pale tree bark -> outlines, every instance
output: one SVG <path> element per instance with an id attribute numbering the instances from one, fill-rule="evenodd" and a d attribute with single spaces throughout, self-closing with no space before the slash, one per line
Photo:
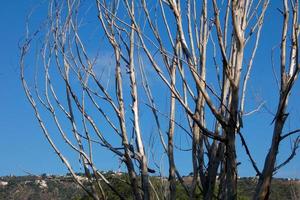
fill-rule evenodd
<path id="1" fill-rule="evenodd" d="M 131 26 L 132 26 L 130 35 L 129 66 L 130 79 L 131 85 L 132 107 L 132 111 L 134 116 L 134 120 L 133 120 L 136 137 L 136 141 L 138 149 L 139 156 L 141 168 L 142 190 L 143 188 L 143 199 L 148 200 L 150 197 L 148 174 L 147 159 L 144 149 L 143 141 L 140 128 L 139 121 L 139 110 L 138 95 L 136 77 L 134 58 L 134 37 L 135 39 L 134 23 L 132 22 Z M 132 0 L 131 3 L 131 7 L 129 8 L 131 11 L 131 15 L 135 16 L 134 15 L 134 1 Z M 128 3 L 127 6 L 129 6 Z"/>
<path id="2" fill-rule="evenodd" d="M 169 199 L 174 200 L 176 199 L 176 170 L 174 154 L 174 142 L 175 122 L 175 107 L 176 109 L 175 100 L 176 100 L 174 94 L 171 93 L 170 106 L 170 117 L 168 135 L 168 147 L 167 152 L 168 150 L 169 170 L 169 188 L 170 192 Z M 174 64 L 172 65 L 171 74 L 171 84 L 173 88 L 176 82 L 176 65 Z M 174 62 L 176 62 L 175 59 Z"/>
<path id="3" fill-rule="evenodd" d="M 233 27 L 233 36 L 231 44 L 231 53 L 227 57 L 225 44 L 228 44 L 222 33 L 221 24 L 219 18 L 219 12 L 217 2 L 213 1 L 215 16 L 216 17 L 215 21 L 218 37 L 218 41 L 221 51 L 223 59 L 223 63 L 225 76 L 225 80 L 229 82 L 229 84 L 224 86 L 229 88 L 223 88 L 223 91 L 228 91 L 228 100 L 225 104 L 228 110 L 226 125 L 223 125 L 224 133 L 226 138 L 224 160 L 224 175 L 221 175 L 226 184 L 222 187 L 221 198 L 226 199 L 237 199 L 237 164 L 235 144 L 236 136 L 242 125 L 241 120 L 241 115 L 239 109 L 241 98 L 239 94 L 240 92 L 240 84 L 241 74 L 243 67 L 243 63 L 245 47 L 247 40 L 247 36 L 245 36 L 245 31 L 249 25 L 248 18 L 248 13 L 251 9 L 252 2 L 246 1 L 233 1 L 228 3 L 228 7 L 231 6 L 231 16 Z M 260 28 L 269 1 L 265 1 L 262 7 L 262 11 L 260 17 L 256 23 Z M 224 31 L 228 29 L 225 26 Z M 258 34 L 256 38 L 260 38 Z M 259 27 L 257 31 L 260 31 Z M 253 51 L 255 55 L 255 49 Z"/>

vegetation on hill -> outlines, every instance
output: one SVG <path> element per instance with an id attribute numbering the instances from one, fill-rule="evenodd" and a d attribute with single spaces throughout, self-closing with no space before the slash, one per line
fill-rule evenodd
<path id="1" fill-rule="evenodd" d="M 38 200 L 42 199 L 69 200 L 90 200 L 91 198 L 75 183 L 70 175 L 60 176 L 48 175 L 44 174 L 40 176 L 6 176 L 0 178 L 0 199 L 3 200 L 9 199 L 18 200 Z M 275 178 L 272 183 L 270 200 L 279 200 L 283 199 L 288 200 L 297 200 L 300 196 L 300 180 L 281 179 Z M 121 173 L 107 172 L 105 174 L 106 178 L 110 180 L 121 196 L 128 200 L 132 198 L 132 194 L 129 183 L 127 174 Z M 250 177 L 239 178 L 238 185 L 238 199 L 243 200 L 251 199 L 257 182 L 257 179 Z M 164 197 L 168 188 L 168 182 L 166 178 L 156 177 L 151 177 L 150 179 L 152 187 L 155 188 L 156 193 L 152 196 Z M 120 199 L 109 187 L 104 184 L 102 184 L 104 190 L 106 191 L 107 199 L 112 200 L 116 200 Z M 189 198 L 184 191 L 184 189 L 178 182 L 177 187 L 177 199 L 182 200 L 186 200 Z M 190 184 L 191 177 L 183 177 L 186 185 Z M 197 193 L 197 199 L 202 199 L 201 190 L 199 187 Z M 86 178 L 81 174 L 77 174 L 84 180 Z"/>

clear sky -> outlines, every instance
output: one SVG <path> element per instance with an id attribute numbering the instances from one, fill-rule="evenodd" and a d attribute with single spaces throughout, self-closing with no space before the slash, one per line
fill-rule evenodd
<path id="1" fill-rule="evenodd" d="M 67 173 L 66 169 L 50 147 L 43 136 L 37 122 L 34 117 L 33 112 L 25 97 L 19 77 L 19 54 L 18 43 L 24 34 L 26 16 L 33 7 L 43 1 L 35 0 L 4 0 L 0 2 L 0 61 L 1 65 L 0 70 L 0 163 L 0 176 L 12 174 L 21 175 L 27 172 L 35 174 L 47 173 L 56 174 Z M 255 96 L 266 102 L 269 109 L 274 111 L 277 100 L 277 95 L 276 84 L 270 63 L 270 49 L 280 41 L 280 32 L 274 32 L 274 30 L 282 30 L 273 28 L 281 25 L 280 13 L 275 9 L 280 6 L 277 1 L 272 1 L 265 20 L 265 25 L 261 40 L 266 41 L 258 50 L 252 77 L 249 84 L 250 105 L 254 108 L 257 103 Z M 269 146 L 272 128 L 271 122 L 273 118 L 265 109 L 256 115 L 248 118 L 243 131 L 254 157 L 257 161 L 261 169 L 264 157 Z M 300 117 L 299 100 L 300 94 L 299 83 L 292 94 L 289 110 L 290 114 L 287 130 L 295 128 L 300 128 Z M 295 159 L 280 171 L 276 176 L 287 177 L 296 177 L 300 178 L 300 157 L 298 154 Z M 247 157 L 243 154 L 244 150 L 238 144 L 238 154 L 242 164 L 239 170 L 240 176 L 252 176 L 254 173 L 250 166 Z M 281 146 L 279 158 L 281 160 L 289 153 L 290 147 L 288 140 L 286 143 Z M 178 165 L 185 173 L 189 173 L 189 169 L 185 169 L 184 164 L 178 161 Z M 103 165 L 103 169 L 116 168 L 107 162 Z M 43 18 L 46 15 L 41 10 L 36 12 Z"/>
<path id="2" fill-rule="evenodd" d="M 37 123 L 34 119 L 33 113 L 31 107 L 25 99 L 25 95 L 22 89 L 19 77 L 19 53 L 18 44 L 24 34 L 25 26 L 25 19 L 30 10 L 41 1 L 37 0 L 6 0 L 0 2 L 0 21 L 1 25 L 0 38 L 1 49 L 0 58 L 1 63 L 0 72 L 0 108 L 1 112 L 0 117 L 0 152 L 1 158 L 0 175 L 17 174 L 22 174 L 26 171 L 38 174 L 45 172 L 61 173 L 64 169 L 59 162 L 42 135 Z"/>

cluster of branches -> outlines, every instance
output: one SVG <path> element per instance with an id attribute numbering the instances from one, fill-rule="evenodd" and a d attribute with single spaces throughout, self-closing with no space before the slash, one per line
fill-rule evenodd
<path id="1" fill-rule="evenodd" d="M 80 16 L 81 2 L 77 0 L 53 1 L 49 3 L 47 20 L 37 32 L 28 35 L 21 49 L 21 80 L 28 99 L 32 106 L 36 117 L 49 143 L 73 176 L 75 181 L 94 199 L 107 199 L 101 183 L 105 183 L 123 200 L 122 196 L 100 172 L 94 160 L 95 152 L 100 148 L 106 149 L 118 157 L 127 170 L 134 199 L 176 199 L 176 183 L 180 182 L 191 199 L 196 197 L 197 189 L 200 190 L 204 199 L 237 199 L 237 172 L 236 137 L 239 136 L 254 169 L 259 178 L 253 199 L 268 199 L 272 177 L 275 172 L 289 162 L 295 155 L 300 142 L 300 136 L 295 137 L 291 154 L 282 164 L 276 165 L 276 159 L 280 143 L 285 139 L 299 133 L 299 129 L 285 134 L 283 130 L 288 116 L 287 109 L 289 97 L 297 79 L 300 68 L 298 51 L 299 29 L 298 17 L 299 13 L 298 0 L 283 0 L 283 10 L 279 10 L 283 17 L 283 22 L 280 52 L 280 78 L 278 104 L 273 123 L 273 136 L 268 154 L 266 156 L 263 169 L 259 170 L 242 134 L 243 122 L 245 116 L 253 113 L 261 107 L 247 113 L 245 109 L 247 87 L 258 46 L 266 12 L 269 4 L 269 0 L 230 0 L 221 2 L 204 0 L 200 1 L 190 0 L 185 1 L 175 0 L 138 1 L 130 0 L 96 0 L 95 5 L 101 32 L 109 44 L 114 60 L 111 65 L 106 67 L 114 70 L 112 88 L 108 89 L 97 74 L 96 66 L 99 61 L 98 57 L 90 55 L 84 39 L 80 34 L 81 22 Z M 152 151 L 151 147 L 146 148 L 147 128 L 141 118 L 142 111 L 147 113 L 147 118 L 154 118 L 147 122 L 156 127 L 155 133 L 168 160 L 168 184 L 163 197 L 159 196 L 148 177 L 154 170 L 148 167 L 151 163 L 148 151 Z M 192 182 L 188 186 L 184 181 L 177 167 L 175 154 L 176 142 L 174 138 L 178 134 L 187 135 L 192 144 L 189 150 L 192 160 Z M 88 188 L 75 173 L 72 165 L 55 140 L 54 132 L 58 132 L 66 145 L 79 155 L 81 165 L 90 184 Z M 40 35 L 44 36 L 39 54 L 40 61 L 34 69 L 37 73 L 26 72 L 26 59 L 32 43 Z M 163 113 L 164 107 L 160 105 L 158 87 L 153 86 L 150 79 L 158 79 L 162 87 L 167 89 L 168 113 Z M 49 128 L 49 116 L 53 119 L 56 131 Z M 185 116 L 179 123 L 177 114 L 180 110 Z M 33 74 L 34 87 L 28 86 L 28 81 Z M 251 55 L 247 63 L 244 54 Z M 49 115 L 43 117 L 45 109 Z M 150 78 L 147 71 L 152 71 Z M 211 129 L 207 124 L 214 124 Z"/>

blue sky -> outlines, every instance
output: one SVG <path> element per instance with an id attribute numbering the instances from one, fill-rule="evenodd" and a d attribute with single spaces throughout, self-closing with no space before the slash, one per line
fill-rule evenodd
<path id="1" fill-rule="evenodd" d="M 65 169 L 60 164 L 58 159 L 57 159 L 42 135 L 37 123 L 34 119 L 32 110 L 25 98 L 24 91 L 22 90 L 21 83 L 19 79 L 19 65 L 18 67 L 19 54 L 18 43 L 24 34 L 25 26 L 25 18 L 34 5 L 38 4 L 39 0 L 30 0 L 26 1 L 18 0 L 10 1 L 1 1 L 1 9 L 0 13 L 1 19 L 1 29 L 0 33 L 1 47 L 0 62 L 1 60 L 0 77 L 1 104 L 0 107 L 1 112 L 0 117 L 0 142 L 1 160 L 0 175 L 17 174 L 22 174 L 26 171 L 38 174 L 45 172 L 61 173 Z"/>
<path id="2" fill-rule="evenodd" d="M 34 117 L 32 109 L 27 101 L 19 79 L 19 54 L 18 43 L 24 34 L 26 16 L 33 7 L 43 1 L 35 0 L 29 0 L 25 1 L 19 0 L 7 0 L 0 3 L 0 25 L 1 29 L 0 34 L 1 45 L 0 56 L 1 65 L 0 70 L 0 112 L 0 156 L 1 160 L 0 171 L 0 176 L 11 174 L 22 175 L 28 172 L 35 174 L 47 173 L 56 174 L 62 174 L 67 172 L 65 168 L 48 144 L 42 134 L 37 122 Z M 280 6 L 277 1 L 270 1 L 275 3 L 270 5 L 265 21 L 265 25 L 261 39 L 265 42 L 259 47 L 255 61 L 253 72 L 249 85 L 248 94 L 249 92 L 249 111 L 253 108 L 261 101 L 266 101 L 268 108 L 274 111 L 277 101 L 277 96 L 276 83 L 272 73 L 272 69 L 270 63 L 270 49 L 279 42 L 280 36 L 280 32 L 274 32 L 274 30 L 282 30 L 274 27 L 280 26 L 281 20 L 280 16 L 276 8 Z M 261 169 L 263 162 L 270 140 L 272 129 L 271 121 L 272 117 L 265 109 L 255 115 L 247 117 L 245 127 L 243 131 L 254 157 Z M 290 116 L 286 130 L 293 129 L 299 124 L 300 116 L 299 102 L 300 92 L 298 83 L 291 97 L 289 110 Z M 277 176 L 286 177 L 300 177 L 300 156 L 298 156 L 277 174 Z M 242 164 L 239 169 L 240 176 L 250 176 L 254 175 L 247 158 L 244 154 L 244 151 L 238 143 L 238 154 Z M 278 158 L 281 160 L 289 153 L 289 140 L 280 147 L 280 153 Z M 111 168 L 116 169 L 110 162 L 102 162 L 112 157 L 109 153 L 102 159 L 100 168 L 107 169 Z M 39 7 L 32 22 L 36 23 L 45 16 L 44 7 Z M 190 169 L 184 167 L 185 163 L 178 160 L 177 163 L 184 173 L 188 173 Z M 184 157 L 182 155 L 182 161 L 186 161 Z"/>

